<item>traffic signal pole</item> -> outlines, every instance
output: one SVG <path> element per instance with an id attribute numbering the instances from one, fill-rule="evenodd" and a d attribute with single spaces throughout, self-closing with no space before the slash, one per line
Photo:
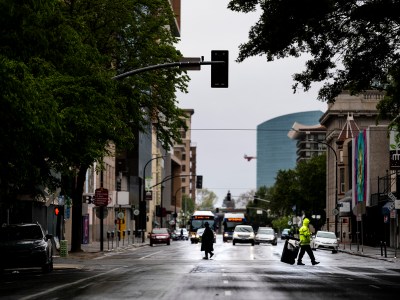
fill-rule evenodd
<path id="1" fill-rule="evenodd" d="M 227 62 L 223 61 L 199 61 L 197 62 L 179 62 L 169 63 L 154 65 L 137 69 L 126 72 L 113 77 L 112 78 L 113 80 L 117 80 L 122 79 L 129 76 L 140 73 L 152 70 L 166 68 L 178 67 L 182 68 L 189 67 L 195 67 L 203 65 L 224 64 Z"/>

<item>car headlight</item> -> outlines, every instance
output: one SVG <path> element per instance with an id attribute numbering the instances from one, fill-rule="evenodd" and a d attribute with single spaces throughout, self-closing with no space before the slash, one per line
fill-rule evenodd
<path id="1" fill-rule="evenodd" d="M 250 233 L 250 238 L 254 238 L 254 233 Z"/>
<path id="2" fill-rule="evenodd" d="M 228 235 L 228 233 L 224 233 L 224 237 L 227 237 Z"/>

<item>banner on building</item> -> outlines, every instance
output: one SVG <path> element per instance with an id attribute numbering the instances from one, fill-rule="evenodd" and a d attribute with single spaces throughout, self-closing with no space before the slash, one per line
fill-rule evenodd
<path id="1" fill-rule="evenodd" d="M 356 207 L 358 203 L 365 203 L 366 206 L 370 206 L 370 202 L 369 175 L 369 130 L 363 129 L 353 140 L 353 164 L 352 162 L 353 168 L 352 169 L 353 197 L 352 201 L 353 207 Z"/>

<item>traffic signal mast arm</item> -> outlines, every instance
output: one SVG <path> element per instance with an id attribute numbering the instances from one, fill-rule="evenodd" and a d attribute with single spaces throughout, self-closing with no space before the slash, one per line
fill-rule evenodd
<path id="1" fill-rule="evenodd" d="M 179 62 L 169 63 L 154 65 L 137 69 L 126 72 L 116 76 L 112 77 L 112 79 L 116 80 L 124 78 L 129 76 L 132 75 L 144 72 L 157 69 L 168 68 L 179 66 L 181 68 L 197 66 L 205 65 L 220 64 L 224 64 L 227 62 L 223 61 L 205 61 L 191 62 L 187 62 L 183 61 L 185 62 Z"/>

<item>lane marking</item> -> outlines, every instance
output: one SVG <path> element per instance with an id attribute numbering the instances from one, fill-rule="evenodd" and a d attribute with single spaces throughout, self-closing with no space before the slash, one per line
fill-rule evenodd
<path id="1" fill-rule="evenodd" d="M 368 286 L 372 287 L 376 289 L 380 289 L 380 287 L 374 285 L 370 285 Z"/>
<path id="2" fill-rule="evenodd" d="M 224 280 L 223 282 L 224 284 L 228 284 L 230 282 L 228 280 Z"/>
<path id="3" fill-rule="evenodd" d="M 232 294 L 230 290 L 226 290 L 228 291 L 225 291 L 225 296 L 231 296 Z"/>
<path id="4" fill-rule="evenodd" d="M 155 252 L 151 254 L 138 258 L 140 260 L 145 258 L 150 257 L 163 251 L 157 251 L 159 252 Z"/>
<path id="5" fill-rule="evenodd" d="M 38 293 L 21 298 L 19 299 L 21 300 L 25 300 L 34 299 L 39 297 L 48 295 L 48 294 L 56 291 L 62 289 L 82 283 L 89 280 L 91 281 L 95 278 L 102 276 L 103 276 L 109 273 L 114 272 L 122 268 L 123 267 L 118 267 L 102 273 L 89 277 L 85 278 L 69 283 L 58 286 Z"/>

